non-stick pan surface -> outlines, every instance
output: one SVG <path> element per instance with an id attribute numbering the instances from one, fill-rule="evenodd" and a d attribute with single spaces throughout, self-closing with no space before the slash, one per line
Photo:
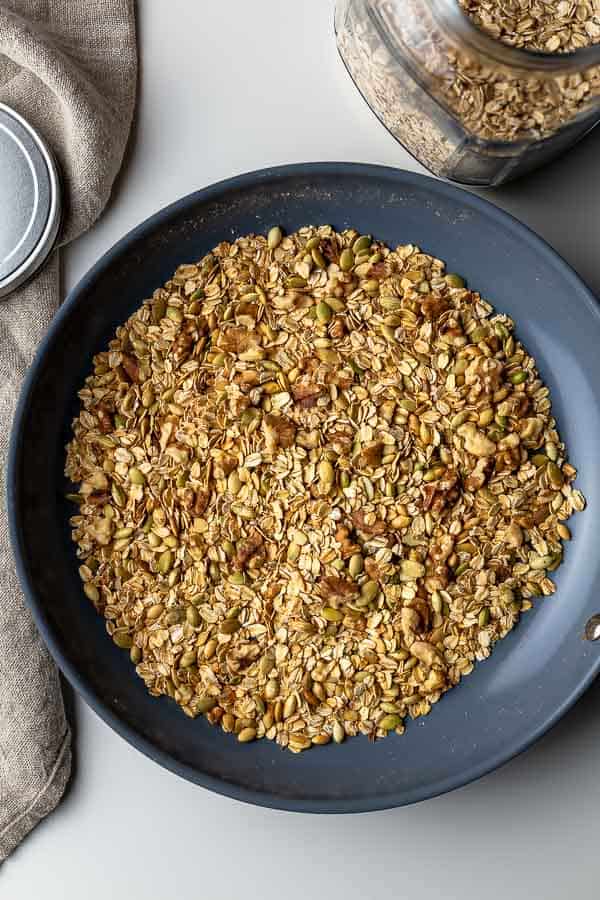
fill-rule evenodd
<path id="1" fill-rule="evenodd" d="M 458 787 L 497 767 L 528 746 L 558 720 L 594 678 L 600 664 L 600 646 L 581 640 L 586 620 L 600 609 L 600 496 L 598 452 L 600 445 L 600 316 L 596 302 L 576 274 L 545 243 L 512 218 L 481 199 L 437 181 L 396 170 L 363 165 L 328 163 L 290 166 L 243 175 L 188 196 L 150 218 L 111 249 L 71 293 L 53 323 L 27 378 L 15 421 L 8 478 L 8 503 L 17 565 L 27 600 L 48 646 L 69 680 L 106 722 L 141 751 L 183 777 L 231 797 L 288 810 L 338 812 L 371 810 L 411 803 Z M 189 720 L 171 700 L 150 698 L 126 655 L 108 640 L 103 622 L 83 595 L 67 521 L 72 509 L 65 500 L 64 448 L 77 407 L 76 393 L 89 369 L 92 355 L 104 346 L 114 329 L 183 262 L 196 260 L 220 241 L 254 231 L 263 232 L 277 222 L 289 231 L 306 224 L 329 223 L 340 229 L 351 225 L 392 245 L 412 242 L 443 259 L 503 311 L 516 318 L 518 333 L 537 360 L 553 395 L 555 416 L 580 474 L 577 484 L 588 498 L 590 508 L 573 521 L 573 538 L 557 576 L 557 593 L 541 602 L 474 672 L 439 702 L 428 717 L 408 724 L 406 734 L 371 743 L 361 737 L 294 756 L 266 740 L 243 746 L 202 719 Z"/>

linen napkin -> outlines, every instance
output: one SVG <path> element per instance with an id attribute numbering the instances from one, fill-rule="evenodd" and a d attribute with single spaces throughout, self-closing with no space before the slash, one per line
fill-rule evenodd
<path id="1" fill-rule="evenodd" d="M 59 243 L 65 244 L 86 230 L 101 213 L 121 164 L 133 116 L 137 75 L 134 0 L 11 0 L 0 3 L 0 100 L 18 112 L 41 133 L 56 154 L 63 178 L 65 216 Z M 19 588 L 9 544 L 3 485 L 0 515 L 0 862 L 4 861 L 27 833 L 59 803 L 71 769 L 70 733 L 63 706 L 58 673 L 35 628 Z M 32 282 L 0 302 L 0 468 L 4 482 L 10 427 L 22 379 L 40 341 L 60 302 L 58 250 L 44 269 Z M 0 209 L 0 215 L 10 215 L 10 210 Z"/>

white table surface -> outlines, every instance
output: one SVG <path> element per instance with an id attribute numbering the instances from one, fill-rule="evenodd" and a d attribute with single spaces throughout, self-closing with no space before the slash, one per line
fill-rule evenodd
<path id="1" fill-rule="evenodd" d="M 591 898 L 600 894 L 598 843 L 600 832 L 600 687 L 598 683 L 553 731 L 528 752 L 485 779 L 451 794 L 410 808 L 357 816 L 305 816 L 250 807 L 190 785 L 145 758 L 109 729 L 85 704 L 76 700 L 76 773 L 66 799 L 0 870 L 1 900 L 105 900 L 203 897 L 212 900 L 322 897 L 369 900 L 380 893 L 421 900 L 497 900 Z M 353 160 L 417 169 L 417 165 L 376 122 L 351 83 L 336 54 L 332 26 L 332 0 L 139 0 L 141 79 L 137 127 L 112 203 L 99 224 L 64 255 L 66 286 L 70 288 L 115 240 L 165 204 L 213 181 L 267 165 L 314 160 Z M 494 195 L 493 199 L 547 238 L 600 294 L 600 179 L 595 178 L 600 132 L 552 167 Z"/>

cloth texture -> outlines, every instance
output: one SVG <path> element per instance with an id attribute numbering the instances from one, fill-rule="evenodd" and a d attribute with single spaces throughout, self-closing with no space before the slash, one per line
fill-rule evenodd
<path id="1" fill-rule="evenodd" d="M 46 140 L 57 158 L 63 181 L 64 217 L 58 244 L 63 245 L 84 232 L 102 212 L 122 162 L 134 110 L 137 76 L 134 0 L 11 0 L 0 3 L 0 100 L 22 115 Z M 59 250 L 55 250 L 43 270 L 30 282 L 0 302 L 0 469 L 2 476 L 0 515 L 0 864 L 35 825 L 58 805 L 71 771 L 71 735 L 65 714 L 58 672 L 35 627 L 20 590 L 10 549 L 4 496 L 7 452 L 13 415 L 23 377 L 60 302 Z"/>

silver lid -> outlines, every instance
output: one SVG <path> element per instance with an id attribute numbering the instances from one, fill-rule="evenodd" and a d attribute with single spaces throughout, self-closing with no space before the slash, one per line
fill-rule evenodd
<path id="1" fill-rule="evenodd" d="M 60 222 L 61 209 L 58 171 L 50 150 L 42 139 L 24 119 L 8 107 L 0 103 L 0 237 L 0 297 L 5 296 L 24 282 L 40 268 L 55 244 Z"/>

